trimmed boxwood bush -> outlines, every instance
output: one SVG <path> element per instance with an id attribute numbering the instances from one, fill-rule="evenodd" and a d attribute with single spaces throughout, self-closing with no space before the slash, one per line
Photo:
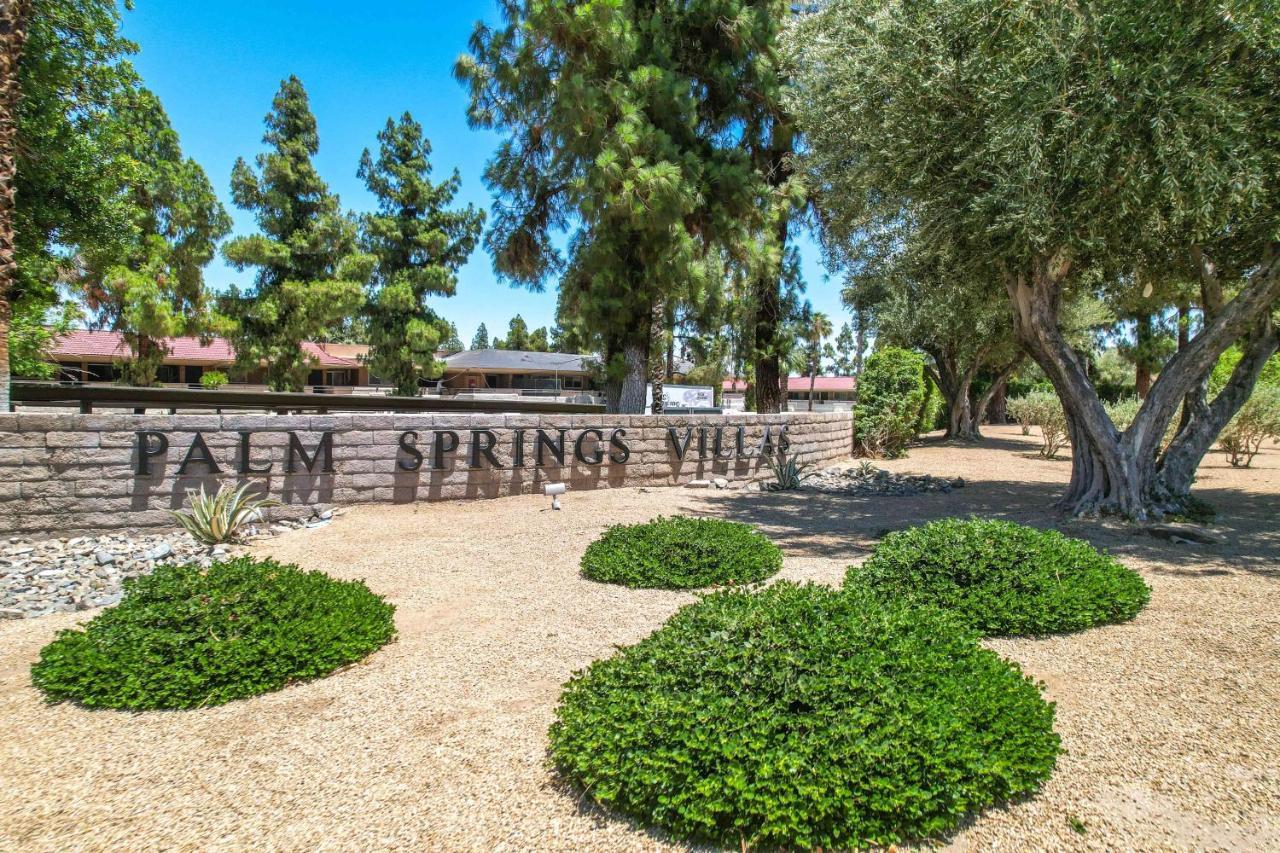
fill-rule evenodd
<path id="1" fill-rule="evenodd" d="M 864 590 L 840 591 L 782 581 L 755 593 L 727 589 L 684 608 L 656 633 L 577 674 L 567 685 L 550 732 L 550 754 L 559 771 L 597 802 L 684 839 L 740 847 L 845 849 L 923 839 L 946 832 L 982 808 L 1035 791 L 1054 769 L 1060 738 L 1052 731 L 1053 708 L 1015 666 L 977 644 L 977 635 L 943 611 L 881 600 Z"/>
<path id="2" fill-rule="evenodd" d="M 660 518 L 648 523 L 613 526 L 588 547 L 581 562 L 582 573 L 588 578 L 642 588 L 686 589 L 728 584 L 746 584 L 762 580 L 776 574 L 782 567 L 782 554 L 776 546 L 751 526 L 719 519 L 678 517 Z"/>
<path id="3" fill-rule="evenodd" d="M 983 635 L 1040 635 L 1074 631 L 1133 618 L 1149 601 L 1149 589 L 1139 575 L 1087 543 L 1052 530 L 1041 530 L 1003 521 L 946 519 L 888 534 L 865 564 L 849 568 L 845 586 L 866 586 L 882 597 L 936 606 L 952 611 Z"/>
<path id="4" fill-rule="evenodd" d="M 240 558 L 207 567 L 162 565 L 149 575 L 125 581 L 122 602 L 102 612 L 81 629 L 64 630 L 42 650 L 32 669 L 33 682 L 52 701 L 71 700 L 88 707 L 137 710 L 189 708 L 215 705 L 276 690 L 294 681 L 319 677 L 361 659 L 394 638 L 393 606 L 371 592 L 361 581 L 339 581 L 317 571 L 305 572 L 295 566 Z"/>

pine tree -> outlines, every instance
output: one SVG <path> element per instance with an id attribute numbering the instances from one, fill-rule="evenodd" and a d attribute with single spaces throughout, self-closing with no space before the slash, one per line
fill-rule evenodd
<path id="1" fill-rule="evenodd" d="M 457 171 L 440 184 L 431 182 L 431 145 L 424 135 L 422 126 L 407 112 L 396 122 L 390 120 L 378 135 L 379 153 L 376 159 L 368 149 L 363 154 L 358 175 L 378 201 L 378 212 L 362 217 L 362 247 L 376 259 L 371 292 L 365 311 L 368 320 L 371 371 L 393 384 L 398 395 L 416 395 L 420 378 L 435 378 L 444 366 L 434 358 L 435 352 L 450 335 L 450 325 L 425 304 L 428 295 L 453 296 L 457 283 L 457 272 L 473 251 L 483 226 L 484 214 L 473 206 L 455 210 L 449 209 L 462 183 Z"/>
<path id="2" fill-rule="evenodd" d="M 472 340 L 470 350 L 483 350 L 491 348 L 490 341 L 487 329 L 485 324 L 481 322 Z"/>
<path id="3" fill-rule="evenodd" d="M 216 242 L 230 232 L 231 222 L 200 165 L 182 154 L 180 143 L 157 96 L 140 86 L 121 92 L 107 120 L 112 124 L 121 156 L 127 159 L 126 201 L 130 206 L 136 239 L 122 251 L 113 247 L 85 250 L 83 286 L 88 307 L 95 312 L 94 323 L 120 331 L 132 355 L 121 364 L 125 382 L 144 387 L 156 384 L 157 370 L 168 353 L 165 337 L 205 334 L 210 329 L 209 302 L 202 271 L 214 254 Z"/>
<path id="4" fill-rule="evenodd" d="M 356 252 L 356 226 L 316 171 L 311 159 L 320 148 L 316 124 L 302 83 L 294 76 L 284 81 L 274 100 L 263 141 L 271 150 L 256 157 L 257 172 L 241 158 L 235 165 L 232 176 L 233 199 L 238 207 L 254 212 L 261 234 L 233 239 L 224 248 L 224 256 L 236 269 L 258 268 L 254 289 L 243 293 L 235 287 L 220 303 L 223 311 L 237 323 L 233 337 L 241 364 L 249 366 L 265 363 L 267 384 L 274 390 L 302 390 L 312 364 L 301 344 L 361 309 L 364 285 L 375 259 Z"/>
<path id="5" fill-rule="evenodd" d="M 503 339 L 495 339 L 492 345 L 494 349 L 503 349 L 517 351 L 528 351 L 530 347 L 529 334 L 526 321 L 518 314 L 509 321 L 507 337 Z"/>
<path id="6" fill-rule="evenodd" d="M 855 371 L 855 354 L 857 343 L 852 327 L 846 321 L 841 327 L 835 338 L 834 344 L 828 344 L 824 355 L 833 362 L 833 369 L 838 376 L 853 376 Z"/>
<path id="7" fill-rule="evenodd" d="M 500 198 L 486 242 L 500 274 L 514 283 L 540 289 L 554 274 L 561 273 L 560 308 L 600 344 L 607 370 L 606 400 L 613 411 L 638 412 L 643 408 L 653 311 L 681 295 L 698 302 L 697 292 L 722 275 L 707 250 L 721 241 L 743 246 L 761 212 L 762 180 L 738 140 L 761 77 L 763 36 L 774 28 L 772 14 L 786 15 L 786 3 L 712 0 L 565 4 L 554 0 L 503 0 L 504 25 L 495 31 L 480 24 L 456 72 L 471 88 L 470 120 L 474 126 L 500 130 L 508 136 L 486 170 L 486 181 Z M 560 228 L 571 232 L 567 257 L 562 256 L 551 237 Z"/>
<path id="8" fill-rule="evenodd" d="M 460 337 L 456 324 L 450 322 L 447 323 L 448 331 L 444 340 L 440 345 L 442 350 L 446 353 L 456 353 L 462 351 L 466 348 Z"/>

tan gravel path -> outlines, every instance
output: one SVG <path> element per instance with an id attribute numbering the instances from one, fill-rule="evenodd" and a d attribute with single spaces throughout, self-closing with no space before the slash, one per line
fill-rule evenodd
<path id="1" fill-rule="evenodd" d="M 288 533 L 257 550 L 341 577 L 360 577 L 396 603 L 400 640 L 362 663 L 327 679 L 201 712 L 129 714 L 44 705 L 29 683 L 28 666 L 56 630 L 83 620 L 83 614 L 0 624 L 0 850 L 276 849 L 631 850 L 666 848 L 664 840 L 584 806 L 545 768 L 545 734 L 561 684 L 574 670 L 646 635 L 693 595 L 617 588 L 579 579 L 576 560 L 605 525 L 678 512 L 719 514 L 759 523 L 787 551 L 783 577 L 836 583 L 885 529 L 940 515 L 980 513 L 1048 525 L 1061 522 L 1048 508 L 1068 465 L 1034 458 L 1032 440 L 1002 428 L 981 449 L 928 445 L 886 468 L 968 478 L 969 486 L 950 495 L 884 499 L 631 489 L 570 494 L 559 514 L 536 496 L 460 504 L 354 508 L 327 528 Z M 984 815 L 952 841 L 956 849 L 1280 849 L 1280 453 L 1271 448 L 1252 471 L 1233 471 L 1215 454 L 1202 469 L 1201 493 L 1225 511 L 1226 545 L 1179 547 L 1102 524 L 1072 523 L 1063 528 L 1114 549 L 1154 586 L 1152 605 L 1133 623 L 1047 640 L 994 641 L 991 645 L 1047 683 L 1067 752 L 1044 792 L 1030 801 Z"/>

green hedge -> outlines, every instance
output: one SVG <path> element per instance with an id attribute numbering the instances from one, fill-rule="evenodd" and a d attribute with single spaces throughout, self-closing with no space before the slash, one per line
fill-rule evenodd
<path id="1" fill-rule="evenodd" d="M 950 830 L 980 809 L 1034 791 L 1052 772 L 1059 749 L 1052 708 L 1015 666 L 976 644 L 977 635 L 942 611 L 883 601 L 862 590 L 840 591 L 782 581 L 757 592 L 723 590 L 683 609 L 655 634 L 578 674 L 567 685 L 550 732 L 551 756 L 560 772 L 596 802 L 691 841 L 708 841 L 731 847 L 848 849 L 932 837 Z"/>
<path id="2" fill-rule="evenodd" d="M 33 682 L 52 701 L 71 700 L 89 707 L 137 710 L 189 708 L 219 704 L 272 691 L 294 681 L 319 677 L 363 658 L 395 637 L 394 607 L 371 592 L 361 581 L 338 581 L 322 573 L 301 571 L 296 567 L 241 558 L 200 569 L 196 566 L 158 566 L 152 574 L 125 581 L 123 601 L 95 617 L 82 629 L 64 630 L 42 650 L 32 669 Z"/>
<path id="3" fill-rule="evenodd" d="M 749 525 L 717 519 L 679 517 L 659 518 L 651 523 L 613 526 L 588 547 L 581 561 L 582 573 L 590 579 L 641 588 L 688 589 L 717 585 L 754 583 L 776 574 L 782 567 L 782 553 L 773 543 Z"/>
<path id="4" fill-rule="evenodd" d="M 887 535 L 864 565 L 849 568 L 846 587 L 865 586 L 884 598 L 937 606 L 952 611 L 983 635 L 1039 635 L 1074 631 L 1133 618 L 1149 601 L 1149 590 L 1139 575 L 1086 542 L 1065 537 L 1057 531 L 1036 529 L 1002 521 L 945 519 Z"/>

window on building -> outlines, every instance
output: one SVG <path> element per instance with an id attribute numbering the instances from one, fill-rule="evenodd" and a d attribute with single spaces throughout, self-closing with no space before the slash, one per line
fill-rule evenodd
<path id="1" fill-rule="evenodd" d="M 309 372 L 306 384 L 311 385 L 321 385 L 325 384 L 324 379 L 324 372 L 320 370 L 313 370 Z"/>
<path id="2" fill-rule="evenodd" d="M 114 365 L 107 363 L 91 363 L 86 365 L 86 380 L 93 382 L 113 382 L 116 378 L 116 371 Z"/>
<path id="3" fill-rule="evenodd" d="M 156 377 L 158 382 L 169 384 L 180 382 L 180 368 L 176 365 L 168 365 L 162 364 L 157 369 Z"/>
<path id="4" fill-rule="evenodd" d="M 204 367 L 188 365 L 184 369 L 185 382 L 190 383 L 199 383 L 204 373 Z"/>

